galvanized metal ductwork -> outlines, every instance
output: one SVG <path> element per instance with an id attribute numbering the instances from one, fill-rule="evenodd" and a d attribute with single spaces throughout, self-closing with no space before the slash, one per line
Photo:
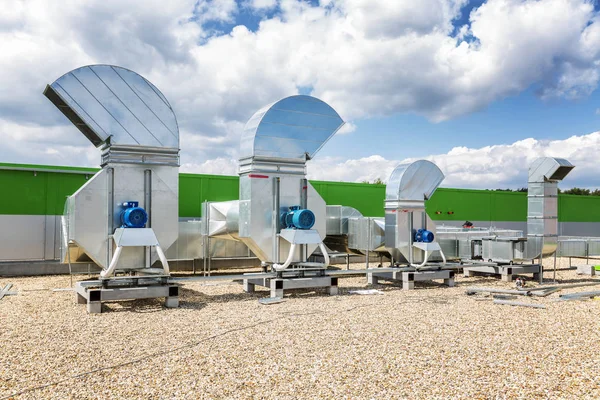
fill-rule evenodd
<path id="1" fill-rule="evenodd" d="M 163 259 L 161 247 L 166 250 L 176 241 L 178 233 L 178 195 L 179 133 L 175 114 L 163 94 L 151 83 L 133 71 L 111 65 L 91 65 L 70 71 L 45 88 L 44 94 L 102 153 L 102 169 L 66 201 L 63 223 L 63 262 L 76 261 L 81 258 L 88 258 L 107 271 L 115 255 L 120 254 L 117 269 L 147 270 L 157 258 Z M 131 241 L 135 228 L 125 232 L 119 231 L 124 224 L 120 217 L 123 203 L 138 202 L 148 215 L 146 226 L 134 232 L 135 240 Z"/>
<path id="2" fill-rule="evenodd" d="M 529 260 L 552 255 L 556 251 L 558 244 L 558 182 L 562 181 L 571 171 L 574 167 L 569 161 L 560 158 L 544 157 L 535 160 L 529 168 L 528 189 L 527 241 L 523 259 Z"/>
<path id="3" fill-rule="evenodd" d="M 326 235 L 324 242 L 329 249 L 344 253 L 359 254 L 363 254 L 359 248 L 354 248 L 350 246 L 350 238 L 355 229 L 353 225 L 359 219 L 364 218 L 359 211 L 352 207 L 337 205 L 326 205 L 326 216 L 327 220 L 326 227 Z M 356 236 L 352 239 L 358 239 Z"/>
<path id="4" fill-rule="evenodd" d="M 205 202 L 202 206 L 202 234 L 214 238 L 219 238 L 229 240 L 239 241 L 239 200 L 216 202 Z"/>
<path id="5" fill-rule="evenodd" d="M 398 165 L 394 170 L 391 175 L 386 188 L 385 211 L 385 246 L 395 261 L 414 263 L 420 263 L 425 261 L 425 251 L 414 246 L 414 234 L 419 229 L 425 229 L 431 231 L 435 234 L 435 226 L 425 211 L 425 200 L 429 199 L 443 180 L 444 176 L 440 169 L 432 162 L 425 160 L 420 160 L 412 163 Z"/>

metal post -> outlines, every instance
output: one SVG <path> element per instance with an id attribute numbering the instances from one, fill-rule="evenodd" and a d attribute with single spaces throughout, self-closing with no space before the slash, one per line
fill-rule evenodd
<path id="1" fill-rule="evenodd" d="M 409 241 L 409 254 L 408 261 L 410 267 L 413 263 L 414 259 L 413 254 L 413 213 L 411 210 L 409 213 L 408 221 Z"/>
<path id="2" fill-rule="evenodd" d="M 586 243 L 585 247 L 586 257 L 586 264 L 589 264 L 589 241 L 584 242 Z"/>
<path id="3" fill-rule="evenodd" d="M 112 235 L 115 229 L 114 222 L 114 209 L 115 205 L 114 196 L 114 168 L 107 168 L 106 173 L 107 173 L 108 187 L 108 214 L 108 228 L 109 234 L 107 247 L 108 251 L 107 257 L 107 261 L 106 265 L 109 265 L 112 259 L 113 251 L 113 244 L 110 235 Z"/>
<path id="4" fill-rule="evenodd" d="M 208 226 L 210 218 L 210 207 L 208 207 L 208 203 L 205 199 L 203 209 L 207 215 L 202 215 L 203 221 L 203 225 L 205 228 L 203 233 L 202 231 L 203 243 L 203 276 L 206 276 L 207 270 L 207 257 L 209 252 L 208 245 Z"/>
<path id="5" fill-rule="evenodd" d="M 539 279 L 539 283 L 542 284 L 543 284 L 543 271 L 544 273 L 543 264 L 543 260 L 542 255 L 540 252 L 539 263 L 540 268 Z M 542 247 L 543 249 L 543 246 Z"/>
<path id="6" fill-rule="evenodd" d="M 207 262 L 207 258 L 206 260 L 207 255 L 207 251 L 206 250 L 207 246 L 206 239 L 207 238 L 206 235 L 203 235 L 203 276 L 206 276 Z"/>
<path id="7" fill-rule="evenodd" d="M 307 204 L 308 180 L 305 178 L 300 180 L 300 206 L 303 210 L 308 208 Z M 306 262 L 308 258 L 308 250 L 306 245 L 302 244 L 300 246 L 300 253 L 302 262 Z"/>
<path id="8" fill-rule="evenodd" d="M 152 180 L 152 170 L 148 169 L 144 171 L 144 207 L 147 213 L 148 217 L 147 223 L 147 227 L 152 228 L 152 211 L 151 202 Z M 147 245 L 144 249 L 144 259 L 146 268 L 151 268 L 151 248 Z"/>
<path id="9" fill-rule="evenodd" d="M 211 239 L 208 235 L 207 237 L 208 249 L 208 258 L 207 262 L 208 270 L 208 276 L 212 275 L 211 274 Z"/>
<path id="10" fill-rule="evenodd" d="M 371 238 L 371 227 L 372 219 L 370 218 L 369 217 L 367 221 L 368 223 L 368 227 L 367 232 L 368 230 L 368 236 L 366 254 L 366 267 L 368 270 L 369 266 L 369 250 Z"/>
<path id="11" fill-rule="evenodd" d="M 346 254 L 346 259 L 347 263 L 346 268 L 348 271 L 350 268 L 350 264 L 349 260 L 350 254 Z"/>
<path id="12" fill-rule="evenodd" d="M 553 278 L 555 284 L 556 282 L 556 278 L 557 260 L 557 253 L 555 250 L 554 255 L 554 265 Z"/>
<path id="13" fill-rule="evenodd" d="M 67 213 L 66 220 L 66 228 L 67 232 L 66 245 L 67 257 L 69 270 L 70 280 L 70 286 L 73 287 L 73 276 L 72 271 L 71 256 L 69 246 L 70 235 L 69 234 L 69 225 L 70 227 L 69 221 L 69 217 Z"/>
<path id="14" fill-rule="evenodd" d="M 273 177 L 273 198 L 272 221 L 272 229 L 273 251 L 273 259 L 275 263 L 279 263 L 280 254 L 279 245 L 279 239 L 280 225 L 279 221 L 280 219 L 279 215 L 280 211 L 280 177 Z"/>

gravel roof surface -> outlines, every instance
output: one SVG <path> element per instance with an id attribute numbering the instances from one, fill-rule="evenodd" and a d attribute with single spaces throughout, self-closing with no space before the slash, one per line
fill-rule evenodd
<path id="1" fill-rule="evenodd" d="M 0 278 L 0 287 L 11 282 L 18 294 L 0 299 L 0 400 L 19 392 L 18 399 L 62 398 L 141 398 L 145 399 L 226 398 L 254 398 L 285 399 L 308 398 L 467 398 L 471 399 L 600 398 L 600 300 L 555 302 L 561 293 L 595 290 L 591 287 L 570 289 L 542 298 L 521 298 L 516 300 L 546 304 L 547 310 L 495 305 L 487 295 L 465 296 L 466 286 L 514 288 L 514 283 L 506 283 L 492 277 L 457 277 L 457 286 L 450 289 L 438 283 L 417 283 L 414 291 L 402 291 L 399 282 L 375 285 L 384 295 L 350 295 L 348 290 L 368 288 L 365 277 L 340 279 L 340 296 L 329 296 L 321 292 L 295 292 L 277 305 L 260 305 L 257 300 L 270 294 L 257 287 L 257 293 L 245 294 L 240 283 L 187 283 L 181 292 L 179 309 L 165 309 L 159 299 L 105 304 L 102 314 L 87 315 L 84 305 L 75 304 L 73 291 L 52 291 L 69 287 L 69 276 Z M 585 282 L 594 278 L 576 275 L 574 270 L 560 270 L 557 274 L 560 283 Z M 568 259 L 561 259 L 558 267 L 568 266 Z M 354 263 L 353 268 L 365 268 Z"/>

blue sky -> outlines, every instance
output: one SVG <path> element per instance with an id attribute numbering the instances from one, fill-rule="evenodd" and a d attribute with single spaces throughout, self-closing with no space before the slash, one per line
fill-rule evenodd
<path id="1" fill-rule="evenodd" d="M 542 140 L 562 139 L 574 135 L 594 132 L 600 129 L 600 115 L 595 113 L 600 107 L 600 95 L 597 90 L 589 96 L 573 100 L 561 98 L 543 100 L 536 93 L 536 84 L 522 92 L 496 101 L 488 105 L 483 105 L 482 109 L 447 121 L 434 122 L 425 117 L 409 113 L 402 113 L 389 116 L 358 119 L 351 122 L 357 129 L 350 135 L 339 135 L 331 139 L 321 152 L 320 156 L 359 158 L 370 154 L 374 151 L 385 158 L 398 159 L 417 157 L 425 157 L 433 153 L 444 153 L 457 146 L 480 147 L 498 144 L 508 144 L 530 137 Z M 227 33 L 237 25 L 243 25 L 252 31 L 256 31 L 261 21 L 278 15 L 280 9 L 276 7 L 257 13 L 248 6 L 246 1 L 236 0 L 240 8 L 233 21 L 225 22 L 213 22 L 207 27 Z M 486 0 L 471 0 L 461 9 L 459 17 L 452 21 L 455 31 L 469 22 L 469 16 L 472 10 L 484 4 Z M 311 94 L 312 87 L 299 87 L 299 94 Z M 307 2 L 318 6 L 319 0 L 311 0 Z M 594 8 L 598 10 L 599 4 L 594 1 Z"/>
<path id="2" fill-rule="evenodd" d="M 600 130 L 600 115 L 595 113 L 600 106 L 600 94 L 597 90 L 589 97 L 576 100 L 555 99 L 551 100 L 541 100 L 532 88 L 521 93 L 495 102 L 481 110 L 446 121 L 435 123 L 424 117 L 412 114 L 400 114 L 388 117 L 355 120 L 356 131 L 351 133 L 352 140 L 348 140 L 348 135 L 335 136 L 322 151 L 321 155 L 340 156 L 355 158 L 364 156 L 366 148 L 377 149 L 378 154 L 390 159 L 400 159 L 426 156 L 446 152 L 452 148 L 460 146 L 473 147 L 512 143 L 521 139 L 532 138 L 543 140 L 562 139 L 574 135 L 580 135 Z M 397 141 L 398 136 L 402 136 L 402 141 Z M 393 142 L 396 146 L 386 146 Z"/>
<path id="3" fill-rule="evenodd" d="M 41 94 L 45 85 L 67 72 L 82 65 L 101 63 L 123 66 L 142 74 L 163 91 L 173 107 L 179 123 L 182 171 L 202 173 L 236 174 L 240 135 L 248 118 L 260 107 L 292 94 L 310 94 L 327 102 L 345 118 L 348 127 L 331 139 L 308 166 L 309 178 L 341 181 L 386 180 L 397 163 L 424 157 L 437 163 L 446 175 L 445 186 L 477 188 L 521 187 L 525 184 L 528 165 L 539 156 L 565 157 L 578 166 L 564 185 L 600 188 L 600 171 L 595 150 L 600 146 L 600 96 L 597 89 L 600 79 L 600 9 L 596 1 L 580 0 L 267 0 L 95 0 L 73 4 L 51 3 L 44 0 L 6 0 L 5 11 L 0 17 L 1 66 L 0 83 L 0 162 L 97 166 L 101 155 Z"/>

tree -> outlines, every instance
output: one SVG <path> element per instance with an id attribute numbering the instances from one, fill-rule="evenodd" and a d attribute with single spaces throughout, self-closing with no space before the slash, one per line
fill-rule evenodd
<path id="1" fill-rule="evenodd" d="M 385 184 L 382 180 L 381 178 L 377 178 L 372 182 L 370 182 L 367 180 L 362 181 L 362 183 L 370 184 L 374 184 L 383 185 Z"/>
<path id="2" fill-rule="evenodd" d="M 574 188 L 562 191 L 562 193 L 566 194 L 579 195 L 590 195 L 591 193 L 589 189 L 574 187 Z"/>

